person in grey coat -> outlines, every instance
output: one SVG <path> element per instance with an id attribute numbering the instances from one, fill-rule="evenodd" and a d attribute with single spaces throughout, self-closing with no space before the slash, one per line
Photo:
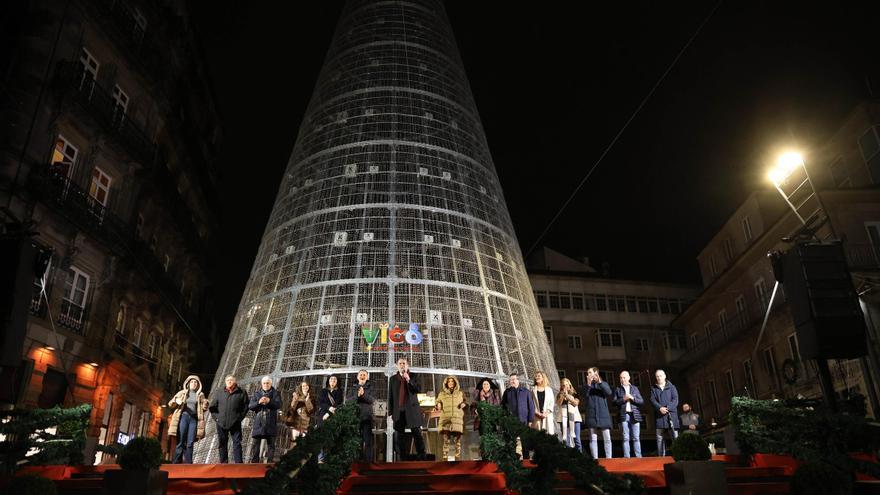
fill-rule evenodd
<path id="1" fill-rule="evenodd" d="M 682 408 L 683 413 L 680 416 L 681 432 L 684 433 L 699 434 L 700 416 L 693 412 L 692 407 L 687 403 L 683 403 Z"/>
<path id="2" fill-rule="evenodd" d="M 586 403 L 586 413 L 583 417 L 583 421 L 590 430 L 590 451 L 593 459 L 598 459 L 598 433 L 602 432 L 605 458 L 612 458 L 612 448 L 611 435 L 612 421 L 608 407 L 608 398 L 612 396 L 612 391 L 608 383 L 601 380 L 598 368 L 592 366 L 587 372 L 588 383 L 581 389 L 582 403 Z"/>
<path id="3" fill-rule="evenodd" d="M 666 456 L 666 451 L 664 435 L 668 434 L 673 441 L 678 435 L 678 421 L 677 408 L 679 399 L 676 387 L 668 381 L 664 370 L 658 369 L 655 373 L 656 383 L 651 390 L 651 402 L 655 412 L 656 437 L 658 456 Z"/>
<path id="4" fill-rule="evenodd" d="M 254 412 L 251 433 L 252 440 L 251 457 L 250 463 L 260 463 L 260 448 L 263 439 L 267 441 L 267 462 L 274 462 L 275 440 L 278 430 L 277 425 L 278 411 L 282 406 L 281 394 L 272 385 L 272 377 L 264 376 L 261 381 L 261 387 L 254 392 L 249 405 L 249 409 Z"/>

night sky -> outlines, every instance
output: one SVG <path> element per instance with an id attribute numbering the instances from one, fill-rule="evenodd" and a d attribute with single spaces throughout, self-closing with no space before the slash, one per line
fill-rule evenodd
<path id="1" fill-rule="evenodd" d="M 594 267 L 608 261 L 614 277 L 699 283 L 696 254 L 751 191 L 762 188 L 769 155 L 780 146 L 795 144 L 806 150 L 819 147 L 859 100 L 869 97 L 869 79 L 880 96 L 876 6 L 871 12 L 861 1 L 848 7 L 815 2 L 726 2 L 720 6 L 542 243 L 574 257 L 589 256 Z M 711 10 L 715 2 L 478 2 L 457 0 L 446 4 L 521 247 L 527 250 Z M 217 274 L 220 329 L 229 330 L 285 167 L 341 10 L 343 2 L 323 0 L 235 5 L 218 1 L 194 14 L 214 80 L 225 132 L 222 161 L 217 165 L 222 178 L 221 272 Z"/>

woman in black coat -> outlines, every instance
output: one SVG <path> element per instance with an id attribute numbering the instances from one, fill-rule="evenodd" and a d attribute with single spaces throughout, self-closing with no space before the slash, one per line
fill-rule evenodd
<path id="1" fill-rule="evenodd" d="M 343 391 L 339 385 L 338 377 L 335 375 L 329 375 L 325 382 L 325 387 L 318 393 L 318 410 L 316 416 L 316 427 L 322 426 L 324 421 L 334 414 L 337 408 L 342 405 L 344 398 Z"/>

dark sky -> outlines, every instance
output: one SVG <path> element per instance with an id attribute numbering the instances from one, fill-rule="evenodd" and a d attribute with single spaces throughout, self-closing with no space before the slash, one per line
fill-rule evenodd
<path id="1" fill-rule="evenodd" d="M 763 183 L 769 152 L 782 144 L 797 143 L 807 149 L 820 145 L 858 101 L 868 96 L 866 77 L 878 70 L 877 8 L 871 11 L 860 1 L 844 7 L 829 2 L 724 2 L 543 241 L 547 245 L 575 257 L 589 256 L 594 267 L 609 261 L 614 277 L 698 283 L 695 256 L 742 200 Z M 710 11 L 714 2 L 479 2 L 455 0 L 446 3 L 521 246 L 527 250 Z M 224 205 L 219 295 L 221 328 L 229 329 L 285 167 L 343 3 L 337 0 L 308 2 L 211 3 L 211 8 L 196 12 L 196 20 L 209 59 L 226 133 L 220 172 Z"/>

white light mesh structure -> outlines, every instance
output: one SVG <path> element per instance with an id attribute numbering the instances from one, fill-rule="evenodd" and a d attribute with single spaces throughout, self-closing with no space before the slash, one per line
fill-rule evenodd
<path id="1" fill-rule="evenodd" d="M 349 2 L 341 19 L 293 151 L 212 387 L 217 390 L 226 374 L 234 374 L 249 392 L 258 386 L 261 375 L 272 375 L 287 397 L 297 381 L 305 380 L 320 388 L 327 373 L 334 372 L 346 383 L 360 368 L 370 370 L 375 389 L 383 399 L 395 359 L 404 354 L 421 377 L 423 391 L 438 390 L 445 374 L 457 374 L 471 388 L 477 377 L 503 378 L 515 371 L 530 378 L 539 368 L 558 383 L 554 363 L 475 105 L 442 4 L 431 0 Z M 377 326 L 383 323 L 398 324 L 405 331 L 414 322 L 425 337 L 416 348 L 377 345 L 368 351 L 359 325 Z M 212 424 L 206 440 L 198 443 L 198 461 L 217 460 Z"/>

